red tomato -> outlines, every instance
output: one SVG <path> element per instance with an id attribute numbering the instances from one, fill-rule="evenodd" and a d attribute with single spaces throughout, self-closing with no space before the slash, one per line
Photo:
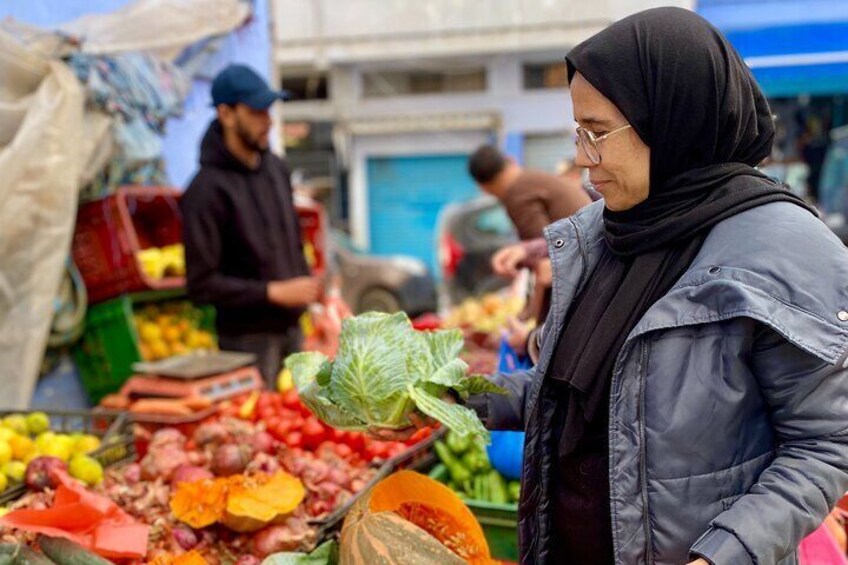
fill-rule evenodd
<path id="1" fill-rule="evenodd" d="M 309 417 L 304 422 L 302 430 L 303 436 L 303 441 L 304 445 L 315 448 L 326 439 L 325 429 L 317 419 L 313 417 Z"/>
<path id="2" fill-rule="evenodd" d="M 303 435 L 299 432 L 289 432 L 282 441 L 290 448 L 298 448 L 302 447 L 303 443 Z"/>
<path id="3" fill-rule="evenodd" d="M 284 393 L 280 396 L 282 404 L 287 408 L 292 409 L 299 409 L 300 405 L 301 405 L 299 397 L 295 389 L 290 389 Z"/>
<path id="4" fill-rule="evenodd" d="M 350 458 L 353 454 L 353 450 L 350 446 L 343 443 L 334 443 L 333 446 L 336 454 L 345 459 Z"/>

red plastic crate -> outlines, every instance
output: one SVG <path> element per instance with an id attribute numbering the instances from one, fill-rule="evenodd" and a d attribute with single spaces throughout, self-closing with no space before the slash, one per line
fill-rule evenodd
<path id="1" fill-rule="evenodd" d="M 143 272 L 137 259 L 137 253 L 143 249 L 177 244 L 182 241 L 182 221 L 178 203 L 180 193 L 174 189 L 158 187 L 122 187 L 115 193 L 100 200 L 84 204 L 79 210 L 72 248 L 73 258 L 83 277 L 88 293 L 89 303 L 95 304 L 126 293 L 184 287 L 186 280 L 182 277 L 166 277 L 160 280 L 151 279 Z"/>
<path id="2" fill-rule="evenodd" d="M 314 255 L 314 262 L 311 266 L 312 273 L 316 276 L 323 275 L 327 267 L 327 260 L 326 239 L 328 222 L 325 210 L 318 202 L 308 198 L 295 197 L 295 204 L 296 212 L 298 216 L 302 242 L 304 246 L 311 245 Z"/>

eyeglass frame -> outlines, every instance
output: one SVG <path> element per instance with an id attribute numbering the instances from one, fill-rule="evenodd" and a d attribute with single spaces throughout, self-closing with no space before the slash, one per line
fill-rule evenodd
<path id="1" fill-rule="evenodd" d="M 582 147 L 588 159 L 595 165 L 599 165 L 602 161 L 602 157 L 599 144 L 606 139 L 614 134 L 618 133 L 632 127 L 632 125 L 628 123 L 598 137 L 591 131 L 585 128 L 578 126 L 576 129 L 576 143 Z M 592 145 L 598 157 L 597 163 L 592 157 L 587 150 L 584 142 L 581 136 L 581 132 L 585 133 L 589 141 Z"/>

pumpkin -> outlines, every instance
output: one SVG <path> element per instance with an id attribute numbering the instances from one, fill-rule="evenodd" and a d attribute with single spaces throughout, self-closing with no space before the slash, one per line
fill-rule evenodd
<path id="1" fill-rule="evenodd" d="M 295 510 L 305 497 L 306 492 L 300 480 L 285 472 L 281 471 L 271 475 L 260 473 L 231 482 L 225 510 L 221 522 L 227 527 L 237 532 L 243 533 L 257 531 L 272 523 L 279 523 Z"/>
<path id="2" fill-rule="evenodd" d="M 494 565 L 482 529 L 469 509 L 448 487 L 423 475 L 409 471 L 400 471 L 383 480 L 357 501 L 345 521 L 341 534 L 340 565 L 460 565 L 466 563 L 474 565 Z"/>
<path id="3" fill-rule="evenodd" d="M 194 528 L 203 528 L 213 524 L 221 519 L 226 508 L 229 483 L 228 479 L 204 479 L 199 481 L 189 482 L 182 482 L 177 485 L 170 501 L 170 508 L 175 517 L 182 522 Z"/>

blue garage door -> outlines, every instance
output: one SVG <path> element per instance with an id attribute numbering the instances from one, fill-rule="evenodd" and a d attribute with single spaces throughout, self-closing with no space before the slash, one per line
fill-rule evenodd
<path id="1" fill-rule="evenodd" d="M 369 193 L 370 232 L 371 252 L 380 255 L 405 254 L 423 259 L 433 273 L 437 272 L 435 252 L 434 233 L 438 213 L 445 204 L 469 199 L 479 195 L 479 190 L 467 173 L 467 155 L 453 155 L 371 158 L 367 164 L 367 178 Z"/>

